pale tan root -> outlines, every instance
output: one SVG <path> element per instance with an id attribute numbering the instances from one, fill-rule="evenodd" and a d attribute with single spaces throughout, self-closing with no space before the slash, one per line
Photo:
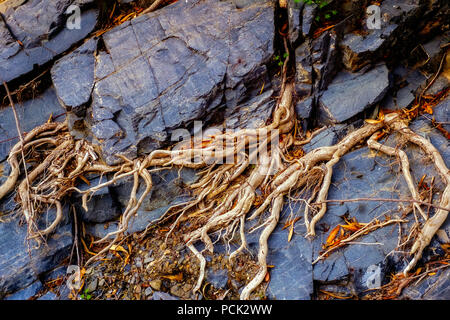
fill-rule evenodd
<path id="1" fill-rule="evenodd" d="M 250 298 L 250 294 L 262 283 L 267 272 L 267 264 L 266 260 L 268 252 L 268 248 L 267 243 L 269 237 L 275 228 L 278 223 L 279 218 L 283 205 L 283 196 L 279 196 L 274 199 L 270 217 L 269 216 L 267 225 L 261 234 L 259 242 L 259 247 L 258 260 L 259 270 L 256 275 L 246 286 L 241 293 L 240 299 L 244 300 L 248 300 Z"/>
<path id="2" fill-rule="evenodd" d="M 147 156 L 133 161 L 121 156 L 123 162 L 116 166 L 108 166 L 100 161 L 93 147 L 83 140 L 75 142 L 67 136 L 67 125 L 47 125 L 24 137 L 24 149 L 45 144 L 54 146 L 43 162 L 29 173 L 30 188 L 23 182 L 19 184 L 18 193 L 29 226 L 33 225 L 35 218 L 29 204 L 34 200 L 37 209 L 39 203 L 55 206 L 57 211 L 56 219 L 44 231 L 29 229 L 30 237 L 44 236 L 52 232 L 62 217 L 61 200 L 67 193 L 75 191 L 82 193 L 82 203 L 86 211 L 89 197 L 100 189 L 133 175 L 133 183 L 128 204 L 121 217 L 118 230 L 95 242 L 110 241 L 97 255 L 88 260 L 87 264 L 95 260 L 121 238 L 127 230 L 130 219 L 135 215 L 152 188 L 151 172 L 172 166 L 196 168 L 204 168 L 199 181 L 191 186 L 197 197 L 166 218 L 176 217 L 167 236 L 167 238 L 185 217 L 185 213 L 195 211 L 191 219 L 201 216 L 202 225 L 183 236 L 187 246 L 200 262 L 199 276 L 194 291 L 199 291 L 205 275 L 206 260 L 194 245 L 200 240 L 205 246 L 205 250 L 212 253 L 214 245 L 210 237 L 210 233 L 225 230 L 225 234 L 218 237 L 232 239 L 239 224 L 240 246 L 228 256 L 231 261 L 247 247 L 245 236 L 245 219 L 256 219 L 269 207 L 269 216 L 259 227 L 264 228 L 259 239 L 258 272 L 241 293 L 241 299 L 249 299 L 252 293 L 262 282 L 267 272 L 266 260 L 268 251 L 267 242 L 278 222 L 285 196 L 296 190 L 308 195 L 305 205 L 304 217 L 308 237 L 315 236 L 315 227 L 327 210 L 326 202 L 335 164 L 354 147 L 368 139 L 369 146 L 401 160 L 403 174 L 414 199 L 420 199 L 409 172 L 409 161 L 401 150 L 390 149 L 375 141 L 375 133 L 385 127 L 398 131 L 410 142 L 417 144 L 431 156 L 447 186 L 442 195 L 440 208 L 432 218 L 427 220 L 411 251 L 415 256 L 407 268 L 412 268 L 435 233 L 447 216 L 445 208 L 449 208 L 449 173 L 439 153 L 428 141 L 409 130 L 397 114 L 387 114 L 383 122 L 368 124 L 350 133 L 341 141 L 333 146 L 317 148 L 297 159 L 287 161 L 285 156 L 290 146 L 305 144 L 291 135 L 295 124 L 295 115 L 292 102 L 293 84 L 284 84 L 281 99 L 275 110 L 272 123 L 262 128 L 241 130 L 236 132 L 216 135 L 205 145 L 200 141 L 190 141 L 172 150 L 155 150 Z M 114 173 L 112 179 L 82 192 L 74 186 L 74 181 L 87 172 Z M 6 183 L 0 186 L 0 199 L 15 188 L 19 174 L 19 163 L 17 157 L 22 148 L 16 145 L 8 159 L 13 169 Z M 264 190 L 264 200 L 248 218 L 247 216 L 254 206 L 257 188 Z M 269 146 L 272 152 L 263 155 L 256 166 L 252 166 L 257 155 Z M 145 180 L 146 187 L 138 200 L 136 195 L 141 180 Z M 281 136 L 282 144 L 275 147 L 270 141 Z M 235 159 L 234 163 L 221 164 L 224 159 Z M 270 138 L 263 135 L 272 129 L 275 133 Z M 51 140 L 51 136 L 58 133 L 64 137 Z M 417 204 L 418 211 L 425 218 L 423 211 Z M 246 149 L 253 151 L 246 155 Z M 148 170 L 151 166 L 159 169 Z M 248 176 L 242 177 L 247 170 Z"/>
<path id="3" fill-rule="evenodd" d="M 439 206 L 446 209 L 438 209 L 434 215 L 426 221 L 423 227 L 413 245 L 410 252 L 414 257 L 405 269 L 404 272 L 405 274 L 413 268 L 422 255 L 423 251 L 429 244 L 432 238 L 436 233 L 447 218 L 450 207 L 450 172 L 438 150 L 426 139 L 408 128 L 406 123 L 398 121 L 390 126 L 397 131 L 410 142 L 416 144 L 430 156 L 434 165 L 439 173 L 446 186 L 441 196 Z"/>
<path id="4" fill-rule="evenodd" d="M 414 182 L 410 172 L 410 167 L 408 158 L 405 152 L 401 150 L 390 147 L 383 145 L 376 140 L 377 132 L 368 139 L 367 143 L 369 147 L 375 150 L 380 151 L 386 154 L 391 156 L 395 156 L 399 158 L 403 175 L 407 183 L 408 187 L 413 199 L 420 201 L 421 199 Z M 423 211 L 418 203 L 413 203 L 414 208 L 418 210 L 424 220 L 427 220 L 427 216 Z"/>

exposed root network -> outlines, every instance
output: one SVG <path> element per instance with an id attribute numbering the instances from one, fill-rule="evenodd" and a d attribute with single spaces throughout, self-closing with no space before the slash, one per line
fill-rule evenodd
<path id="1" fill-rule="evenodd" d="M 199 279 L 193 291 L 199 291 L 205 275 L 206 261 L 202 253 L 195 247 L 199 242 L 204 243 L 206 251 L 213 252 L 214 245 L 210 233 L 220 232 L 222 239 L 230 241 L 237 232 L 242 245 L 235 251 L 230 253 L 230 260 L 246 249 L 245 222 L 260 217 L 267 209 L 270 213 L 261 226 L 263 230 L 260 236 L 258 257 L 259 271 L 241 292 L 241 299 L 249 299 L 252 293 L 262 282 L 267 272 L 268 239 L 277 225 L 286 197 L 293 191 L 305 196 L 304 218 L 307 230 L 307 237 L 315 237 L 315 227 L 327 211 L 327 197 L 333 173 L 333 168 L 345 154 L 362 143 L 367 142 L 370 148 L 400 159 L 402 172 L 415 203 L 414 208 L 420 215 L 423 226 L 411 249 L 412 259 L 404 272 L 410 271 L 421 257 L 422 253 L 446 218 L 450 207 L 450 178 L 449 171 L 437 149 L 428 141 L 408 128 L 407 121 L 398 113 L 387 114 L 382 121 L 369 123 L 350 133 L 336 145 L 318 148 L 298 157 L 288 156 L 289 150 L 306 142 L 297 139 L 295 124 L 296 118 L 293 108 L 293 84 L 285 84 L 271 123 L 261 128 L 240 130 L 234 133 L 223 133 L 201 141 L 191 141 L 171 150 L 157 150 L 145 157 L 133 160 L 122 157 L 123 162 L 116 166 L 108 166 L 100 160 L 94 146 L 83 140 L 74 140 L 69 134 L 66 123 L 47 123 L 31 131 L 24 137 L 23 146 L 19 143 L 11 151 L 8 161 L 12 169 L 10 176 L 0 188 L 0 200 L 17 187 L 17 198 L 28 225 L 29 238 L 39 241 L 52 232 L 62 218 L 61 200 L 71 192 L 82 193 L 83 206 L 86 211 L 89 197 L 98 190 L 128 177 L 133 177 L 133 183 L 128 204 L 121 217 L 118 230 L 95 242 L 107 244 L 101 252 L 86 263 L 91 262 L 110 249 L 126 232 L 130 218 L 135 214 L 152 188 L 151 172 L 169 166 L 204 168 L 199 181 L 191 186 L 196 195 L 195 200 L 186 203 L 178 211 L 170 213 L 170 218 L 174 218 L 169 235 L 183 219 L 194 219 L 195 228 L 184 236 L 185 244 L 200 261 Z M 408 157 L 404 151 L 382 145 L 377 139 L 381 130 L 396 131 L 409 142 L 418 146 L 429 155 L 446 186 L 435 214 L 429 220 L 420 205 L 420 196 L 410 175 Z M 83 192 L 76 188 L 77 179 L 89 172 L 104 173 L 114 173 L 113 178 Z M 30 159 L 37 154 L 44 154 L 43 160 L 39 162 L 17 186 L 20 173 L 19 158 L 21 151 Z M 45 206 L 56 207 L 56 218 L 46 230 L 36 228 L 36 219 Z M 138 197 L 138 188 L 142 180 L 145 184 L 145 191 Z M 257 201 L 258 192 L 263 194 L 263 201 Z M 196 213 L 186 218 L 186 212 Z"/>

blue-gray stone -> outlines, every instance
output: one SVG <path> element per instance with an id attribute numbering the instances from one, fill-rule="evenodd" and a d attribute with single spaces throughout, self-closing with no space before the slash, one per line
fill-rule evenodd
<path id="1" fill-rule="evenodd" d="M 270 299 L 285 300 L 310 300 L 313 293 L 313 277 L 312 256 L 312 249 L 311 242 L 304 237 L 306 230 L 302 224 L 297 222 L 294 226 L 294 234 L 290 241 L 288 241 L 288 229 L 282 230 L 285 223 L 290 213 L 300 212 L 298 203 L 293 204 L 286 204 L 280 218 L 280 222 L 270 237 L 268 243 L 269 250 L 267 258 L 268 264 L 274 266 L 270 271 L 270 282 L 267 290 L 267 294 Z"/>
<path id="2" fill-rule="evenodd" d="M 331 146 L 337 143 L 344 135 L 345 137 L 345 133 L 347 126 L 342 124 L 338 124 L 325 129 L 320 132 L 315 136 L 311 139 L 311 141 L 303 146 L 303 151 L 308 152 L 320 147 Z"/>
<path id="3" fill-rule="evenodd" d="M 180 300 L 179 298 L 171 295 L 167 293 L 160 291 L 155 291 L 152 296 L 152 300 Z"/>
<path id="4" fill-rule="evenodd" d="M 302 21 L 302 33 L 304 37 L 309 37 L 312 29 L 312 25 L 314 21 L 317 12 L 318 6 L 315 4 L 308 4 L 303 7 Z"/>
<path id="5" fill-rule="evenodd" d="M 423 74 L 416 70 L 412 70 L 402 66 L 400 66 L 393 70 L 394 86 L 401 86 L 398 90 L 391 93 L 387 94 L 383 102 L 382 103 L 383 109 L 392 110 L 396 110 L 408 107 L 414 102 L 416 94 L 418 90 L 425 82 L 426 78 Z"/>
<path id="6" fill-rule="evenodd" d="M 94 120 L 91 133 L 101 148 L 105 161 L 110 164 L 120 161 L 115 155 L 119 153 L 130 156 L 147 153 L 166 144 L 173 130 L 188 126 L 195 120 L 206 118 L 214 121 L 214 113 L 224 106 L 232 110 L 241 102 L 250 100 L 249 93 L 254 92 L 256 83 L 268 75 L 266 66 L 273 54 L 274 23 L 273 4 L 269 1 L 261 1 L 238 10 L 233 3 L 215 0 L 206 4 L 202 1 L 194 0 L 188 2 L 180 1 L 155 12 L 140 16 L 124 23 L 103 34 L 102 39 L 107 50 L 98 52 L 94 68 L 95 80 L 92 95 L 92 113 Z M 119 137 L 113 134 L 111 121 L 116 122 L 123 134 Z M 183 21 L 176 24 L 172 21 Z M 104 127 L 103 122 L 109 123 Z"/>
<path id="7" fill-rule="evenodd" d="M 100 189 L 93 194 L 89 196 L 89 200 L 87 203 L 88 212 L 82 207 L 81 194 L 76 193 L 74 201 L 76 210 L 82 221 L 90 223 L 102 223 L 114 220 L 122 214 L 120 204 L 116 201 L 111 189 L 107 186 Z M 98 177 L 90 180 L 90 186 L 84 183 L 77 187 L 79 190 L 84 191 L 107 181 L 106 179 Z"/>
<path id="8" fill-rule="evenodd" d="M 401 43 L 399 39 L 405 37 L 410 36 L 414 29 L 407 25 L 420 14 L 421 9 L 419 5 L 407 0 L 403 1 L 389 0 L 383 2 L 380 7 L 381 17 L 381 25 L 379 29 L 376 28 L 372 29 L 365 28 L 367 35 L 363 35 L 352 33 L 347 33 L 344 37 L 341 46 L 343 53 L 343 63 L 347 69 L 354 71 L 361 69 L 362 67 L 375 61 L 381 58 L 385 50 L 389 49 L 397 43 Z M 406 28 L 408 32 L 403 33 Z"/>
<path id="9" fill-rule="evenodd" d="M 233 130 L 257 128 L 265 125 L 266 122 L 272 114 L 275 104 L 275 100 L 272 99 L 273 90 L 268 90 L 266 92 L 235 108 L 226 110 L 225 115 L 225 124 L 227 128 Z"/>
<path id="10" fill-rule="evenodd" d="M 443 270 L 439 270 L 436 275 L 426 277 L 418 283 L 414 283 L 403 290 L 402 294 L 400 298 L 406 299 L 419 300 L 450 300 L 450 270 L 445 269 Z"/>
<path id="11" fill-rule="evenodd" d="M 295 111 L 298 118 L 303 119 L 308 119 L 310 116 L 313 108 L 314 98 L 310 96 L 302 100 L 297 102 L 295 106 Z"/>
<path id="12" fill-rule="evenodd" d="M 433 115 L 436 122 L 436 124 L 441 124 L 444 129 L 449 132 L 450 132 L 450 98 L 446 98 L 445 100 L 441 102 L 433 108 Z"/>
<path id="13" fill-rule="evenodd" d="M 72 228 L 69 216 L 69 206 L 63 206 L 63 220 L 54 232 L 46 240 L 46 244 L 42 244 L 39 248 L 34 248 L 35 243 L 31 242 L 29 247 L 26 240 L 27 232 L 27 226 L 19 224 L 20 217 L 12 218 L 0 224 L 0 296 L 4 296 L 15 292 L 30 285 L 37 280 L 42 275 L 58 266 L 70 253 L 70 249 L 72 245 Z M 47 212 L 42 214 L 37 224 L 39 228 L 44 228 L 48 227 L 55 217 L 55 210 L 51 209 Z"/>
<path id="14" fill-rule="evenodd" d="M 174 169 L 166 170 L 152 174 L 152 178 L 153 186 L 151 191 L 144 200 L 141 206 L 135 215 L 129 219 L 127 233 L 131 234 L 145 230 L 148 225 L 157 220 L 172 206 L 188 201 L 192 198 L 186 193 L 186 186 L 199 181 L 194 169 L 184 168 L 182 170 Z M 132 178 L 119 182 L 108 189 L 102 189 L 102 197 L 108 197 L 104 200 L 103 198 L 97 199 L 95 195 L 92 200 L 99 203 L 93 206 L 99 208 L 93 210 L 89 219 L 89 223 L 86 223 L 86 232 L 98 238 L 102 238 L 109 233 L 118 230 L 118 222 L 114 219 L 118 217 L 117 211 L 111 212 L 109 208 L 117 205 L 123 211 L 127 206 L 132 186 Z M 140 197 L 145 189 L 145 185 L 142 180 L 137 192 L 137 198 Z M 108 200 L 111 195 L 112 199 L 112 204 L 107 204 Z M 105 213 L 101 210 L 103 206 L 108 208 Z M 103 201 L 106 202 L 102 205 Z"/>
<path id="15" fill-rule="evenodd" d="M 65 26 L 66 20 L 65 11 L 73 1 L 65 0 L 48 1 L 32 0 L 24 3 L 17 7 L 12 7 L 6 10 L 4 14 L 7 23 L 16 38 L 21 41 L 23 47 L 17 42 L 13 38 L 3 23 L 0 26 L 0 75 L 3 81 L 10 81 L 33 70 L 35 65 L 42 65 L 51 60 L 57 55 L 68 49 L 74 44 L 86 37 L 93 29 L 96 25 L 98 12 L 96 9 L 90 9 L 81 13 L 81 23 L 79 29 L 70 29 Z"/>
<path id="16" fill-rule="evenodd" d="M 66 107 L 77 107 L 89 101 L 94 83 L 94 65 L 95 61 L 94 56 L 97 46 L 97 39 L 91 39 L 71 53 L 58 60 L 51 69 L 52 80 L 58 96 Z"/>
<path id="17" fill-rule="evenodd" d="M 38 300 L 58 300 L 58 296 L 54 293 L 51 291 L 49 291 L 42 296 L 37 299 Z"/>
<path id="18" fill-rule="evenodd" d="M 8 178 L 11 171 L 11 167 L 7 161 L 2 161 L 4 162 L 0 162 L 0 185 L 1 185 L 6 182 L 7 178 Z"/>
<path id="19" fill-rule="evenodd" d="M 329 122 L 336 123 L 343 122 L 353 117 L 372 106 L 383 98 L 386 93 L 389 86 L 389 81 L 388 76 L 389 72 L 384 64 L 364 73 L 351 73 L 343 71 L 337 75 L 319 99 L 319 105 L 322 118 Z"/>
<path id="20" fill-rule="evenodd" d="M 301 31 L 302 23 L 302 19 L 301 15 L 304 4 L 302 1 L 288 0 L 288 5 L 287 9 L 288 13 L 289 35 L 289 40 L 293 45 L 300 38 L 302 30 Z"/>
<path id="21" fill-rule="evenodd" d="M 26 300 L 34 296 L 39 293 L 39 291 L 43 290 L 43 286 L 41 282 L 38 280 L 33 283 L 27 287 L 7 296 L 4 300 Z"/>
<path id="22" fill-rule="evenodd" d="M 15 105 L 22 131 L 24 132 L 28 132 L 40 125 L 45 124 L 52 114 L 54 117 L 59 116 L 55 121 L 64 121 L 65 115 L 61 116 L 65 111 L 59 103 L 54 88 L 52 87 L 45 91 L 42 95 L 30 100 Z M 0 110 L 0 138 L 0 163 L 7 158 L 11 149 L 19 140 L 13 112 L 11 107 L 6 107 Z"/>
<path id="23" fill-rule="evenodd" d="M 215 288 L 219 289 L 223 289 L 226 287 L 228 279 L 228 271 L 223 269 L 221 270 L 214 271 L 212 270 L 208 270 L 206 278 L 206 282 L 207 281 L 212 284 Z"/>

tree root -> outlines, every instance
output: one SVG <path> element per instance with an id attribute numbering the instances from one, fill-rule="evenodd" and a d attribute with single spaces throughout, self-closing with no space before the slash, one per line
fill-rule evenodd
<path id="1" fill-rule="evenodd" d="M 108 166 L 99 159 L 94 147 L 84 140 L 75 141 L 68 133 L 67 124 L 49 123 L 35 129 L 25 136 L 23 143 L 14 146 L 8 159 L 12 169 L 10 175 L 4 184 L 0 186 L 0 200 L 14 189 L 19 178 L 20 170 L 17 155 L 22 151 L 31 154 L 45 154 L 44 159 L 28 175 L 29 185 L 25 180 L 20 183 L 17 190 L 19 202 L 28 225 L 28 237 L 37 240 L 52 233 L 63 216 L 61 200 L 72 192 L 82 193 L 82 204 L 85 211 L 90 196 L 100 189 L 132 176 L 133 184 L 128 203 L 121 217 L 118 229 L 95 243 L 109 242 L 96 256 L 88 260 L 88 264 L 110 249 L 127 231 L 129 220 L 135 215 L 152 188 L 151 172 L 172 166 L 196 168 L 203 168 L 200 180 L 191 186 L 197 197 L 169 216 L 163 216 L 160 220 L 176 217 L 167 237 L 175 230 L 187 211 L 196 212 L 188 219 L 194 219 L 197 226 L 185 234 L 184 239 L 187 247 L 200 261 L 199 277 L 193 292 L 200 290 L 205 274 L 206 260 L 194 245 L 200 241 L 205 245 L 205 250 L 212 253 L 214 248 L 210 233 L 225 230 L 225 235 L 218 236 L 231 241 L 238 228 L 241 244 L 229 257 L 230 261 L 247 248 L 244 229 L 246 219 L 254 219 L 268 209 L 270 214 L 260 226 L 264 228 L 259 238 L 258 272 L 242 291 L 241 299 L 249 299 L 253 291 L 262 283 L 267 271 L 268 239 L 276 226 L 286 197 L 295 190 L 306 196 L 304 218 L 307 231 L 306 237 L 315 237 L 315 227 L 327 211 L 327 198 L 333 174 L 333 168 L 345 154 L 366 140 L 369 147 L 400 159 L 402 172 L 415 203 L 415 207 L 425 222 L 423 227 L 411 250 L 413 257 L 404 273 L 410 271 L 421 257 L 423 251 L 446 218 L 450 207 L 450 180 L 449 171 L 439 153 L 430 142 L 410 130 L 399 113 L 387 114 L 383 121 L 367 124 L 349 134 L 336 145 L 317 148 L 300 157 L 286 160 L 286 152 L 292 146 L 299 146 L 307 143 L 297 139 L 294 128 L 296 120 L 292 102 L 293 84 L 283 83 L 282 94 L 274 112 L 272 122 L 264 127 L 216 135 L 207 140 L 182 142 L 171 150 L 155 150 L 145 157 L 131 160 L 121 156 L 123 162 L 116 166 Z M 419 205 L 421 200 L 410 173 L 408 158 L 403 151 L 385 146 L 376 141 L 377 134 L 382 128 L 398 132 L 409 142 L 417 145 L 430 155 L 446 186 L 435 214 L 429 220 Z M 83 191 L 76 188 L 76 180 L 89 172 L 114 174 L 110 180 Z M 56 207 L 56 218 L 45 230 L 37 230 L 35 222 L 44 205 Z M 257 189 L 263 193 L 264 198 L 261 204 L 256 205 Z M 138 199 L 137 192 L 142 179 L 145 184 L 145 189 Z"/>

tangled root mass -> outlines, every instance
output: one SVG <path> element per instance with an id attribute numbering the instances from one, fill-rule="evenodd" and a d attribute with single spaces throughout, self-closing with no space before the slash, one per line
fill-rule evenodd
<path id="1" fill-rule="evenodd" d="M 450 208 L 450 175 L 441 155 L 431 143 L 408 128 L 407 122 L 397 113 L 390 113 L 379 123 L 369 123 L 350 133 L 336 145 L 317 148 L 301 156 L 289 159 L 287 151 L 307 143 L 297 138 L 292 98 L 293 84 L 285 84 L 271 123 L 261 128 L 240 130 L 234 133 L 217 134 L 206 141 L 193 141 L 171 150 L 157 150 L 144 157 L 133 160 L 121 157 L 123 161 L 120 165 L 110 166 L 103 163 L 92 145 L 84 140 L 75 140 L 68 131 L 67 123 L 47 123 L 31 131 L 11 150 L 8 161 L 12 169 L 7 181 L 0 187 L 0 200 L 17 187 L 17 198 L 28 226 L 28 238 L 41 241 L 54 230 L 63 217 L 61 200 L 71 192 L 82 193 L 83 207 L 87 210 L 88 197 L 102 188 L 127 177 L 133 177 L 133 183 L 128 204 L 121 217 L 118 230 L 95 242 L 107 244 L 98 255 L 89 259 L 88 264 L 107 251 L 124 235 L 131 217 L 135 214 L 152 188 L 151 172 L 169 166 L 204 168 L 199 181 L 190 186 L 195 192 L 196 197 L 170 216 L 175 217 L 169 235 L 188 212 L 193 211 L 204 216 L 199 226 L 184 236 L 185 244 L 200 261 L 199 277 L 194 292 L 199 290 L 205 275 L 206 260 L 194 245 L 198 242 L 203 242 L 206 251 L 213 252 L 212 232 L 221 231 L 230 239 L 237 231 L 241 241 L 240 247 L 229 255 L 230 261 L 247 247 L 244 230 L 246 220 L 252 220 L 268 210 L 269 214 L 262 224 L 263 229 L 259 239 L 258 272 L 242 291 L 240 299 L 249 299 L 251 294 L 264 279 L 267 269 L 268 238 L 276 226 L 287 195 L 295 190 L 309 195 L 303 212 L 308 237 L 315 237 L 315 227 L 328 210 L 326 202 L 334 167 L 340 158 L 356 146 L 366 141 L 369 147 L 400 160 L 402 172 L 413 200 L 421 200 L 411 177 L 408 158 L 403 151 L 384 146 L 376 140 L 381 130 L 397 131 L 409 142 L 418 146 L 429 155 L 446 186 L 435 214 L 428 220 L 417 201 L 414 206 L 423 220 L 423 227 L 414 242 L 410 252 L 413 258 L 404 271 L 408 272 L 414 267 L 433 236 L 445 220 Z M 75 181 L 88 172 L 114 174 L 110 180 L 84 191 L 77 189 Z M 42 161 L 31 170 L 17 186 L 20 174 L 20 156 L 22 152 L 28 157 L 40 150 L 45 155 Z M 45 230 L 39 230 L 36 225 L 36 219 L 44 206 L 56 207 L 56 218 Z M 138 197 L 138 188 L 142 180 L 145 184 L 145 191 Z M 264 199 L 258 203 L 256 190 L 263 190 Z"/>

